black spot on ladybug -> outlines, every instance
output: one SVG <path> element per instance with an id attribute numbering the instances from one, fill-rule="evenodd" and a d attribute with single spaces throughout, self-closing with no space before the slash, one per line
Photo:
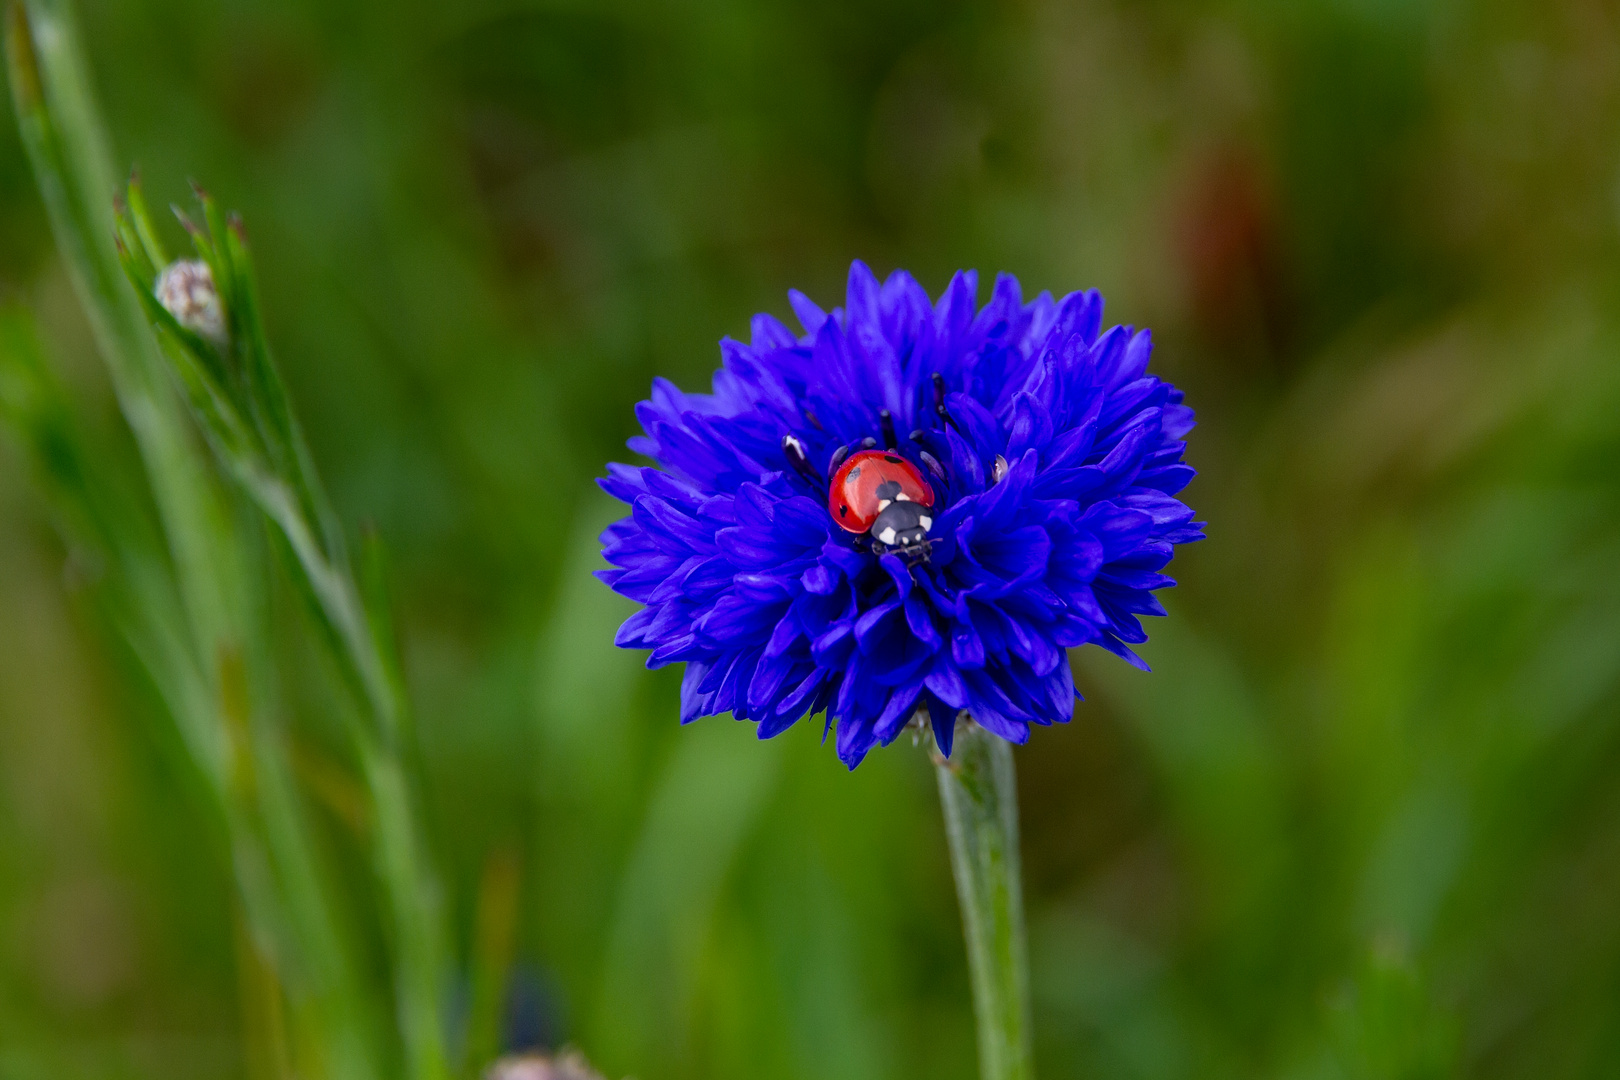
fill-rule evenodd
<path id="1" fill-rule="evenodd" d="M 852 481 L 858 479 L 861 473 L 861 466 L 857 465 L 852 469 L 848 475 L 847 480 Z"/>
<path id="2" fill-rule="evenodd" d="M 888 480 L 878 486 L 875 493 L 879 500 L 895 500 L 902 493 L 902 486 L 894 480 Z"/>
<path id="3" fill-rule="evenodd" d="M 841 518 L 847 516 L 849 509 L 848 504 L 839 506 L 839 514 Z"/>
<path id="4" fill-rule="evenodd" d="M 897 456 L 891 455 L 884 455 L 883 461 L 893 464 L 900 464 L 904 463 L 903 459 Z"/>

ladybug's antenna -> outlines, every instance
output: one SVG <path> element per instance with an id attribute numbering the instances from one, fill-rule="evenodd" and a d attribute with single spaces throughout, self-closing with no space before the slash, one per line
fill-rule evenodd
<path id="1" fill-rule="evenodd" d="M 824 482 L 810 462 L 802 442 L 790 433 L 782 438 L 782 447 L 784 455 L 795 471 L 816 486 Z"/>
<path id="2" fill-rule="evenodd" d="M 946 405 L 946 386 L 943 374 L 936 372 L 932 378 L 934 405 L 935 411 L 944 423 L 957 430 L 958 434 L 967 437 L 950 413 Z"/>
<path id="3" fill-rule="evenodd" d="M 888 409 L 881 409 L 879 415 L 880 425 L 885 448 L 890 451 L 898 450 L 898 440 L 892 414 Z"/>

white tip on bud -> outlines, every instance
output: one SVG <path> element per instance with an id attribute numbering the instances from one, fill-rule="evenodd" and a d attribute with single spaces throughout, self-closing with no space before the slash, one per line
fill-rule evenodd
<path id="1" fill-rule="evenodd" d="M 174 261 L 162 271 L 154 288 L 155 297 L 180 325 L 217 345 L 224 345 L 228 338 L 222 305 L 209 266 L 201 260 L 187 259 Z"/>

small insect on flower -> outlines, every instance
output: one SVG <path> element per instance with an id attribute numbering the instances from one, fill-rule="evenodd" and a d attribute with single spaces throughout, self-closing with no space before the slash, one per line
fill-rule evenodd
<path id="1" fill-rule="evenodd" d="M 834 476 L 830 487 L 829 508 L 838 524 L 848 532 L 869 533 L 877 554 L 891 548 L 914 558 L 926 558 L 934 495 L 914 465 L 893 451 L 863 451 L 847 459 Z"/>
<path id="2" fill-rule="evenodd" d="M 885 410 L 882 421 L 889 448 L 881 451 L 866 449 L 847 457 L 847 447 L 835 453 L 828 467 L 834 470 L 828 486 L 828 509 L 834 521 L 845 531 L 860 536 L 867 533 L 872 552 L 880 555 L 892 548 L 909 561 L 927 560 L 934 495 L 918 468 L 894 449 L 892 421 Z M 793 434 L 782 437 L 784 454 L 798 472 L 815 477 L 802 443 Z M 938 469 L 938 464 L 923 451 L 923 456 Z"/>
<path id="3" fill-rule="evenodd" d="M 987 305 L 977 308 L 975 274 L 959 273 L 936 303 L 903 271 L 881 283 L 858 261 L 851 269 L 846 306 L 827 313 L 799 292 L 789 294 L 802 333 L 765 314 L 754 317 L 751 343 L 724 340 L 711 394 L 687 394 L 661 378 L 637 411 L 645 433 L 628 444 L 658 467 L 612 465 L 601 486 L 633 510 L 603 534 L 607 584 L 644 606 L 619 629 L 618 645 L 650 650 L 649 667 L 684 662 L 681 720 L 724 713 L 755 721 L 765 739 L 820 711 L 837 727 L 837 751 L 850 767 L 915 721 L 929 723 L 945 755 L 961 713 L 1008 741 L 1023 743 L 1033 726 L 1067 721 L 1077 698 L 1066 650 L 1094 643 L 1140 665 L 1130 645 L 1147 640 L 1138 616 L 1164 614 L 1153 591 L 1175 584 L 1163 571 L 1177 545 L 1202 538 L 1202 527 L 1177 496 L 1195 474 L 1181 459 L 1194 418 L 1176 388 L 1147 373 L 1152 337 L 1129 326 L 1101 330 L 1102 299 L 1095 291 L 1024 301 L 1016 279 L 1001 275 Z"/>
<path id="4" fill-rule="evenodd" d="M 180 325 L 216 345 L 224 345 L 228 339 L 223 308 L 209 265 L 198 259 L 182 259 L 170 263 L 160 274 L 153 290 L 155 297 Z"/>

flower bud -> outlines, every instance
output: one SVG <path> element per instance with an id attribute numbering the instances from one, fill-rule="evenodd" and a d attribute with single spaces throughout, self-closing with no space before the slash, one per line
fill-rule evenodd
<path id="1" fill-rule="evenodd" d="M 556 1057 L 550 1057 L 540 1054 L 522 1054 L 505 1057 L 495 1062 L 485 1073 L 485 1080 L 603 1080 L 576 1051 L 567 1051 Z"/>
<path id="2" fill-rule="evenodd" d="M 154 288 L 154 294 L 160 303 L 180 325 L 217 345 L 223 346 L 228 340 L 223 307 L 208 263 L 193 258 L 174 261 L 162 271 Z"/>

